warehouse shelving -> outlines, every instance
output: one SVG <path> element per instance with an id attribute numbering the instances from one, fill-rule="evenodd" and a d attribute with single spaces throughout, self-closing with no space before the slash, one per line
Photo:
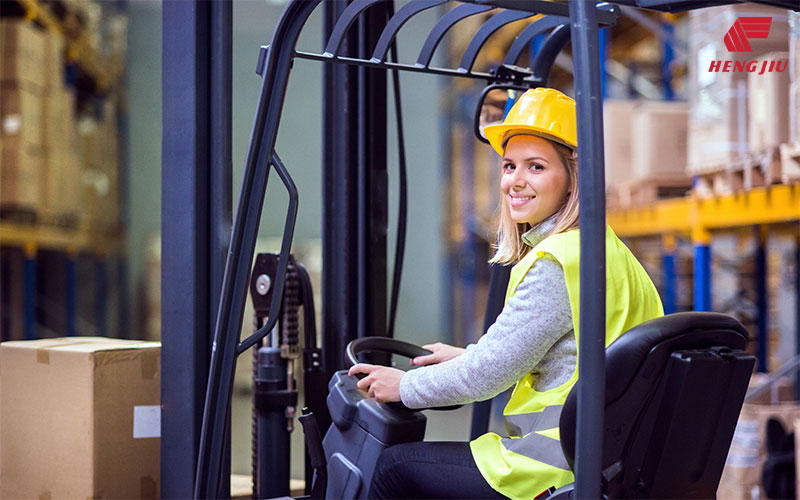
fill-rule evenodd
<path id="1" fill-rule="evenodd" d="M 706 232 L 719 229 L 756 225 L 785 223 L 800 220 L 800 185 L 775 185 L 767 187 L 758 187 L 744 192 L 706 198 L 689 197 L 661 200 L 649 206 L 632 208 L 624 210 L 608 210 L 608 222 L 620 236 L 630 237 L 670 233 L 681 233 L 688 234 L 701 241 L 707 238 Z"/>
<path id="2" fill-rule="evenodd" d="M 122 62 L 116 58 L 102 58 L 91 45 L 88 34 L 84 29 L 70 29 L 54 14 L 52 10 L 37 0 L 14 0 L 23 10 L 25 17 L 40 24 L 45 28 L 64 37 L 67 45 L 67 62 L 73 62 L 94 81 L 98 92 L 105 92 L 114 86 L 119 80 L 122 73 Z M 64 3 L 64 9 L 69 14 L 77 15 L 76 9 Z"/>
<path id="3" fill-rule="evenodd" d="M 21 294 L 22 316 L 21 333 L 11 327 L 11 321 L 3 321 L 3 341 L 18 337 L 30 340 L 38 338 L 36 313 L 39 294 L 47 290 L 37 290 L 42 281 L 61 280 L 60 286 L 54 287 L 64 291 L 60 303 L 55 305 L 63 314 L 63 329 L 54 331 L 56 335 L 76 335 L 80 330 L 78 326 L 79 289 L 78 264 L 82 258 L 91 260 L 94 296 L 92 303 L 95 309 L 95 333 L 102 336 L 107 334 L 107 308 L 109 273 L 109 263 L 114 262 L 112 279 L 124 288 L 126 284 L 126 238 L 124 233 L 113 235 L 93 233 L 86 229 L 75 229 L 7 222 L 0 223 L 0 246 L 6 249 L 22 248 L 22 265 L 17 280 L 12 276 L 6 276 L 16 289 L 6 292 Z M 56 269 L 41 269 L 48 259 L 41 259 L 42 252 L 57 253 L 64 255 Z M 120 333 L 125 332 L 126 320 L 120 319 Z M 119 312 L 124 315 L 125 299 Z M 14 256 L 10 256 L 11 261 L 6 265 L 14 265 Z M 60 279 L 52 274 L 61 274 Z M 43 272 L 49 276 L 39 276 Z"/>
<path id="4" fill-rule="evenodd" d="M 768 309 L 766 286 L 766 236 L 774 232 L 793 235 L 800 240 L 800 185 L 771 185 L 728 195 L 703 198 L 695 196 L 662 200 L 646 206 L 611 210 L 607 211 L 607 222 L 621 238 L 662 237 L 665 305 L 674 303 L 674 242 L 677 237 L 690 238 L 694 247 L 694 309 L 700 311 L 711 310 L 711 257 L 710 244 L 715 233 L 735 231 L 745 228 L 754 228 L 758 244 L 755 256 L 755 266 L 757 305 L 757 321 L 759 336 L 764 335 L 756 345 L 760 371 L 766 371 L 769 354 L 766 340 Z M 795 262 L 800 263 L 800 246 L 797 246 Z"/>
<path id="5" fill-rule="evenodd" d="M 89 221 L 67 216 L 57 223 L 50 223 L 53 218 L 46 214 L 30 221 L 0 220 L 0 244 L 2 248 L 4 276 L 2 321 L 0 325 L 0 340 L 32 339 L 42 336 L 87 334 L 128 336 L 127 299 L 127 242 L 123 217 L 119 223 Z M 94 19 L 108 21 L 104 13 L 125 17 L 125 2 L 85 4 L 55 0 L 10 0 L 2 3 L 2 18 L 24 19 L 63 40 L 65 66 L 61 68 L 63 82 L 76 91 L 72 106 L 98 115 L 102 103 L 113 100 L 124 114 L 124 92 L 120 92 L 123 72 L 124 47 L 113 44 L 100 45 L 98 41 L 106 30 L 98 24 L 90 22 L 87 8 L 93 8 Z M 125 119 L 118 116 L 111 121 L 115 129 L 125 133 Z M 57 326 L 42 324 L 42 320 L 54 317 Z M 120 294 L 111 293 L 110 282 L 119 286 Z M 120 162 L 121 167 L 120 178 L 124 180 L 124 162 Z M 109 307 L 115 312 L 113 318 L 109 313 Z"/>
<path id="6" fill-rule="evenodd" d="M 100 234 L 85 229 L 26 224 L 6 221 L 0 221 L 0 245 L 38 249 L 38 248 L 71 252 L 91 251 L 99 253 L 120 253 L 125 251 L 126 238 L 122 232 L 116 235 Z"/>

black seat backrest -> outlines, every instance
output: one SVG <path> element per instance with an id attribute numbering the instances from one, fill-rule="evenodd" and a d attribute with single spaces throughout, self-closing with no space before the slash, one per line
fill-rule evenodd
<path id="1" fill-rule="evenodd" d="M 748 338 L 747 330 L 735 319 L 719 313 L 688 312 L 672 314 L 646 322 L 630 330 L 609 346 L 606 352 L 606 401 L 604 425 L 603 470 L 603 491 L 609 498 L 714 498 L 755 360 L 744 351 Z M 560 435 L 566 459 L 573 465 L 577 400 L 577 384 L 565 402 L 560 421 Z"/>

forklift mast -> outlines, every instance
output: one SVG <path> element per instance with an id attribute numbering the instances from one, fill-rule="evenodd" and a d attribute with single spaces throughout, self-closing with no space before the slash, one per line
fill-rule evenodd
<path id="1" fill-rule="evenodd" d="M 581 375 L 577 425 L 576 481 L 578 498 L 599 498 L 604 400 L 604 329 L 596 326 L 605 324 L 605 193 L 598 28 L 612 26 L 621 12 L 617 4 L 666 12 L 677 12 L 738 1 L 638 0 L 598 3 L 582 0 L 557 1 L 541 0 L 410 0 L 395 12 L 393 3 L 382 0 L 290 0 L 282 14 L 269 45 L 262 47 L 257 67 L 262 81 L 224 273 L 212 348 L 194 488 L 194 498 L 224 498 L 222 471 L 226 449 L 226 429 L 237 357 L 262 340 L 277 323 L 286 275 L 298 198 L 288 167 L 284 167 L 274 149 L 293 59 L 300 58 L 324 62 L 323 85 L 323 351 L 325 371 L 330 374 L 344 366 L 345 345 L 352 339 L 370 335 L 386 335 L 387 298 L 386 283 L 387 182 L 386 163 L 386 71 L 402 70 L 534 87 L 545 85 L 556 55 L 571 40 L 581 153 L 579 184 L 581 211 L 580 229 L 581 265 L 580 302 L 580 357 Z M 269 173 L 273 166 L 291 194 L 270 310 L 275 311 L 261 328 L 244 340 L 239 339 L 258 229 Z M 389 51 L 403 25 L 416 14 L 446 4 L 451 6 L 430 32 L 413 64 L 388 60 Z M 456 68 L 432 67 L 433 54 L 446 33 L 464 18 L 497 9 L 476 32 Z M 542 16 L 522 30 L 512 44 L 501 67 L 487 72 L 474 70 L 474 62 L 488 38 L 502 26 L 538 15 Z M 323 53 L 298 52 L 295 46 L 308 18 L 322 2 L 325 42 Z M 550 36 L 530 68 L 517 67 L 517 60 L 534 36 L 550 31 Z M 797 9 L 796 0 L 764 0 L 756 3 Z"/>

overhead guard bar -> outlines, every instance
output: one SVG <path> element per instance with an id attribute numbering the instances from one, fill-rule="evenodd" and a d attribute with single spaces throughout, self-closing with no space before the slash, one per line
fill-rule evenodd
<path id="1" fill-rule="evenodd" d="M 550 73 L 556 58 L 571 37 L 571 31 L 569 25 L 567 24 L 555 28 L 545 42 L 536 56 L 533 65 L 533 76 L 534 80 L 544 83 L 548 81 Z"/>
<path id="2" fill-rule="evenodd" d="M 371 57 L 371 62 L 378 63 L 384 61 L 392 42 L 400 28 L 413 16 L 425 10 L 447 3 L 450 0 L 411 0 L 410 2 L 402 6 L 391 18 L 382 32 Z"/>
<path id="3" fill-rule="evenodd" d="M 422 68 L 427 68 L 431 62 L 433 54 L 437 46 L 448 30 L 460 21 L 468 17 L 491 10 L 492 6 L 471 4 L 461 4 L 448 12 L 442 17 L 430 32 L 425 42 L 417 60 L 416 66 Z"/>
<path id="4" fill-rule="evenodd" d="M 344 11 L 336 24 L 326 46 L 323 56 L 330 57 L 337 56 L 343 40 L 348 30 L 357 19 L 360 14 L 368 8 L 386 0 L 354 0 Z"/>
<path id="5" fill-rule="evenodd" d="M 555 16 L 549 16 L 540 19 L 532 23 L 522 30 L 517 36 L 508 51 L 503 64 L 511 65 L 515 65 L 522 52 L 536 36 L 550 29 L 568 22 L 568 19 Z"/>
<path id="6" fill-rule="evenodd" d="M 480 27 L 471 40 L 459 64 L 458 71 L 465 73 L 470 71 L 476 59 L 479 52 L 491 35 L 504 26 L 513 22 L 522 20 L 535 15 L 529 12 L 520 11 L 504 10 L 494 16 Z"/>

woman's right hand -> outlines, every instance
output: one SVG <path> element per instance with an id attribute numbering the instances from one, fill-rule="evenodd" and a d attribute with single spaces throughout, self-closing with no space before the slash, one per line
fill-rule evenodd
<path id="1" fill-rule="evenodd" d="M 464 348 L 456 347 L 439 342 L 434 344 L 424 345 L 422 347 L 433 352 L 431 355 L 419 356 L 411 359 L 410 364 L 414 366 L 422 366 L 439 363 L 458 357 L 465 352 Z"/>

